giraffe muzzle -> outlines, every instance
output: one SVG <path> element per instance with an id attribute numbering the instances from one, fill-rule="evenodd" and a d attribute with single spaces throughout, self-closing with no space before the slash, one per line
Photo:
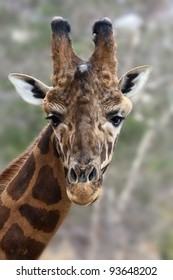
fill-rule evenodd
<path id="1" fill-rule="evenodd" d="M 90 204 L 94 202 L 99 196 L 101 191 L 102 179 L 102 174 L 100 178 L 100 174 L 96 166 L 92 165 L 88 165 L 84 167 L 77 164 L 76 164 L 69 169 L 67 176 L 67 194 L 70 200 L 76 204 L 85 206 Z"/>

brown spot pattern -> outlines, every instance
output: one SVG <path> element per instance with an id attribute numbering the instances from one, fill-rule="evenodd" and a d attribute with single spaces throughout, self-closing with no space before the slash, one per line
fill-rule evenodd
<path id="1" fill-rule="evenodd" d="M 47 210 L 35 207 L 32 206 L 27 204 L 24 204 L 20 206 L 19 211 L 22 216 L 26 218 L 33 228 L 40 230 L 47 233 L 52 232 L 55 228 L 58 222 L 60 215 L 60 214 L 58 210 L 54 210 L 48 211 Z"/>
<path id="2" fill-rule="evenodd" d="M 42 252 L 45 246 L 44 244 L 29 237 L 25 236 L 23 231 L 16 223 L 11 226 L 3 237 L 0 244 L 1 248 L 5 251 L 6 255 L 6 258 L 10 260 L 28 260 L 37 259 Z"/>
<path id="3" fill-rule="evenodd" d="M 35 155 L 31 154 L 28 159 L 18 173 L 16 177 L 12 180 L 7 188 L 8 195 L 9 194 L 12 198 L 14 200 L 18 200 L 24 193 L 27 189 L 33 175 L 35 170 L 35 161 L 34 156 Z"/>
<path id="4" fill-rule="evenodd" d="M 112 151 L 112 142 L 108 142 L 107 145 L 108 143 L 108 157 L 109 157 Z"/>
<path id="5" fill-rule="evenodd" d="M 103 163 L 106 159 L 106 149 L 104 145 L 101 153 L 101 163 Z"/>
<path id="6" fill-rule="evenodd" d="M 38 144 L 38 148 L 39 148 L 42 154 L 47 154 L 49 151 L 49 147 L 50 137 L 53 131 L 52 127 L 53 126 L 49 125 L 45 132 L 42 136 Z"/>
<path id="7" fill-rule="evenodd" d="M 35 184 L 33 188 L 32 193 L 33 197 L 44 202 L 48 205 L 51 205 L 57 203 L 61 200 L 61 194 L 60 187 L 56 178 L 54 177 L 53 170 L 52 168 L 46 165 L 40 169 L 40 170 Z"/>
<path id="8" fill-rule="evenodd" d="M 10 213 L 10 209 L 4 206 L 0 205 L 0 229 L 2 229 L 4 225 L 4 224 L 9 217 Z"/>

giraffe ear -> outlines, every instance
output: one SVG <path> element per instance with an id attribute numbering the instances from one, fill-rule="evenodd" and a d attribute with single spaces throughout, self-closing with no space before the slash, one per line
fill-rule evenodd
<path id="1" fill-rule="evenodd" d="M 46 94 L 50 89 L 50 88 L 40 81 L 30 76 L 22 74 L 14 73 L 13 73 L 8 76 L 8 77 L 11 82 L 14 86 L 18 94 L 27 102 L 31 104 L 37 105 L 41 105 Z"/>
<path id="2" fill-rule="evenodd" d="M 150 74 L 152 70 L 152 67 L 148 65 L 143 66 L 137 67 L 129 71 L 122 76 L 119 81 L 119 90 L 125 95 L 129 98 L 133 97 L 137 92 L 141 90 L 146 83 Z"/>

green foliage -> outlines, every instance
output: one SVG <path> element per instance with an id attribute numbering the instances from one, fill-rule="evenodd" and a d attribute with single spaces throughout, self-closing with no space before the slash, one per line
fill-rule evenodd
<path id="1" fill-rule="evenodd" d="M 1 18 L 8 13 L 6 8 L 0 4 L 0 18 Z"/>
<path id="2" fill-rule="evenodd" d="M 64 16 L 64 6 L 62 1 L 61 0 L 57 0 L 54 4 L 50 2 L 54 2 L 53 1 L 45 2 L 39 6 L 40 13 L 45 16 L 48 16 L 57 15 L 58 12 L 58 15 Z"/>
<path id="3" fill-rule="evenodd" d="M 29 145 L 30 145 L 33 140 L 45 124 L 44 118 L 40 108 L 32 106 L 25 104 L 21 99 L 16 102 L 11 103 L 6 110 L 7 116 L 3 125 L 4 125 L 1 129 L 3 133 L 1 132 L 0 143 L 0 147 L 1 161 L 2 159 L 6 162 L 8 162 L 14 158 L 20 153 Z"/>
<path id="4" fill-rule="evenodd" d="M 118 160 L 122 161 L 121 160 L 121 158 L 125 158 L 129 160 L 134 157 L 134 153 L 136 152 L 136 144 L 139 143 L 139 142 L 143 135 L 146 129 L 146 128 L 145 124 L 135 120 L 133 116 L 129 116 L 124 122 L 120 135 L 115 153 L 115 158 L 114 156 L 115 162 Z"/>
<path id="5" fill-rule="evenodd" d="M 50 45 L 50 41 L 51 37 L 50 32 L 50 26 L 45 21 L 42 21 L 38 22 L 30 23 L 29 28 L 30 30 L 34 30 L 35 34 L 37 34 L 31 41 L 29 45 L 30 50 L 34 51 L 32 52 L 44 51 L 47 46 L 47 49 Z"/>
<path id="6" fill-rule="evenodd" d="M 166 260 L 173 260 L 173 230 L 171 227 L 170 229 L 166 229 L 168 230 L 164 232 L 161 238 L 159 246 L 160 256 L 161 254 L 161 259 Z"/>
<path id="7" fill-rule="evenodd" d="M 5 77 L 0 77 L 0 90 L 5 92 L 9 92 L 7 91 L 11 90 L 11 86 L 9 81 L 8 81 L 7 77 L 3 78 Z"/>

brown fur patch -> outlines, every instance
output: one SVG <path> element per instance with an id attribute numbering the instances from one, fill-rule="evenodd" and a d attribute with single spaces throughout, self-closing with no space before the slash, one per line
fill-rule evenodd
<path id="1" fill-rule="evenodd" d="M 64 158 L 67 159 L 68 148 L 67 144 L 64 144 L 63 147 Z"/>
<path id="2" fill-rule="evenodd" d="M 4 206 L 0 205 L 0 229 L 2 229 L 4 225 L 4 224 L 9 217 L 10 213 L 10 209 Z"/>
<path id="3" fill-rule="evenodd" d="M 112 151 L 112 142 L 108 142 L 107 145 L 108 143 L 108 157 L 109 157 Z"/>
<path id="4" fill-rule="evenodd" d="M 44 202 L 48 205 L 55 204 L 53 203 L 58 203 L 61 199 L 61 194 L 60 187 L 57 180 L 54 176 L 53 171 L 53 169 L 47 165 L 48 166 L 43 166 L 40 170 L 35 184 L 33 188 L 32 193 L 33 197 Z"/>
<path id="5" fill-rule="evenodd" d="M 40 230 L 41 230 L 47 233 L 52 232 L 55 228 L 58 222 L 60 215 L 59 211 L 58 210 L 54 210 L 48 211 L 44 209 L 34 207 L 27 204 L 24 204 L 20 206 L 19 211 L 23 217 L 25 217 L 30 224 L 31 224 L 33 228 Z"/>
<path id="6" fill-rule="evenodd" d="M 47 154 L 49 151 L 49 147 L 50 137 L 53 131 L 52 127 L 51 126 L 50 124 L 47 128 L 47 129 L 43 135 L 42 136 L 38 144 L 38 148 L 39 148 L 42 154 Z"/>
<path id="7" fill-rule="evenodd" d="M 104 145 L 101 153 L 101 163 L 103 163 L 106 159 L 106 149 Z"/>
<path id="8" fill-rule="evenodd" d="M 29 158 L 28 159 L 20 170 L 17 175 L 11 182 L 7 188 L 7 190 L 8 194 L 13 198 L 11 199 L 17 200 L 22 196 L 27 189 L 33 175 L 35 170 L 35 161 L 33 153 L 29 156 Z"/>
<path id="9" fill-rule="evenodd" d="M 13 179 L 20 169 L 29 156 L 33 149 L 34 149 L 40 138 L 41 133 L 28 148 L 25 152 L 23 152 L 20 156 L 10 163 L 7 167 L 0 175 L 0 193 L 8 186 L 9 182 Z"/>
<path id="10" fill-rule="evenodd" d="M 6 255 L 6 258 L 10 260 L 20 260 L 37 259 L 43 250 L 45 246 L 44 244 L 29 237 L 25 236 L 23 231 L 17 224 L 13 224 L 8 230 L 1 240 L 1 248 L 5 251 Z"/>

